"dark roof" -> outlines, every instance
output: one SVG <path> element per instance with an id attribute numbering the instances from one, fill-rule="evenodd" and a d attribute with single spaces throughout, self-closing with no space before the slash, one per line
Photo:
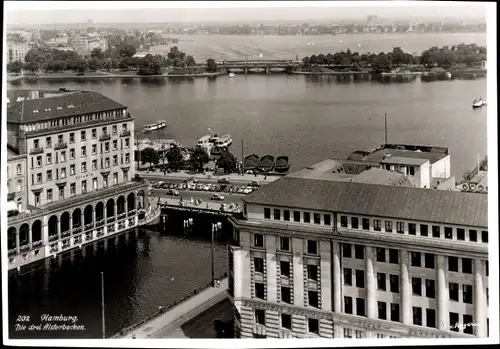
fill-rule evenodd
<path id="1" fill-rule="evenodd" d="M 7 122 L 16 122 L 23 123 L 41 121 L 70 116 L 86 114 L 125 108 L 127 107 L 96 92 L 90 91 L 79 91 L 51 97 L 27 100 L 11 103 L 7 109 L 8 113 Z"/>
<path id="2" fill-rule="evenodd" d="M 315 179 L 284 177 L 273 182 L 246 196 L 243 200 L 248 203 L 266 205 L 292 207 L 315 210 L 339 212 L 371 216 L 388 217 L 401 219 L 471 226 L 487 227 L 488 221 L 488 214 L 487 195 L 471 193 L 395 186 Z"/>

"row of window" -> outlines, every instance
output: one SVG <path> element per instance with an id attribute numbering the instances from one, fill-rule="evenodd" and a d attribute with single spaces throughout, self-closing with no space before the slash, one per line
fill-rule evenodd
<path id="1" fill-rule="evenodd" d="M 306 247 L 306 253 L 312 255 L 318 255 L 319 249 L 319 242 L 315 240 L 307 240 Z M 290 237 L 279 236 L 280 242 L 278 247 L 279 251 L 286 252 L 291 252 Z M 253 246 L 251 247 L 258 248 L 265 248 L 264 234 L 254 233 L 253 236 Z"/>
<path id="2" fill-rule="evenodd" d="M 280 326 L 285 329 L 292 330 L 292 318 L 291 314 L 280 313 Z M 314 318 L 307 318 L 307 332 L 312 333 L 319 335 L 319 320 Z M 265 310 L 255 309 L 254 319 L 255 323 L 261 325 L 266 326 Z"/>
<path id="3" fill-rule="evenodd" d="M 320 270 L 318 265 L 312 264 L 306 264 L 307 275 L 307 279 L 313 281 L 318 281 L 319 275 Z M 279 266 L 280 264 L 280 276 L 290 277 L 291 265 L 289 261 L 280 261 Z M 265 271 L 263 258 L 259 257 L 254 257 L 254 272 L 263 274 Z"/>
<path id="4" fill-rule="evenodd" d="M 419 231 L 421 237 L 422 236 L 429 237 L 429 225 L 425 224 L 408 223 L 399 221 L 396 222 L 396 227 L 394 229 L 392 220 L 384 220 L 384 232 L 396 232 L 400 234 L 405 234 L 406 224 L 408 225 L 408 235 L 417 235 L 417 226 L 421 227 Z M 350 217 L 350 226 L 348 216 L 342 215 L 340 218 L 340 226 L 344 228 L 371 230 L 370 225 L 371 218 L 361 218 L 361 225 L 359 217 Z M 431 236 L 435 238 L 441 238 L 442 234 L 441 230 L 441 226 L 435 225 L 431 225 Z M 444 227 L 444 239 L 454 239 L 454 228 L 450 227 Z M 465 229 L 461 228 L 456 228 L 456 240 L 461 241 L 465 241 Z M 382 231 L 382 219 L 372 219 L 373 223 L 373 231 Z M 473 229 L 469 229 L 469 241 L 474 242 L 478 242 L 478 231 Z M 486 243 L 488 242 L 488 231 L 481 231 L 481 242 Z"/>
<path id="5" fill-rule="evenodd" d="M 461 323 L 459 313 L 449 312 L 450 330 L 458 333 L 463 328 L 463 333 L 473 335 L 473 315 L 463 314 Z M 378 319 L 400 322 L 399 304 L 395 303 L 390 303 L 390 309 L 388 315 L 386 302 L 378 302 Z M 435 309 L 425 308 L 425 326 L 431 328 L 437 328 L 436 313 Z M 412 307 L 412 321 L 414 325 L 423 326 L 423 309 L 420 307 Z M 285 329 L 292 330 L 292 314 L 280 313 L 280 327 Z M 319 335 L 319 320 L 314 318 L 307 318 L 307 332 Z M 266 321 L 265 310 L 256 309 L 254 313 L 254 323 L 266 326 Z M 352 314 L 352 298 L 346 296 L 344 300 L 347 314 Z M 356 298 L 356 308 L 364 313 L 364 299 L 360 298 Z M 344 328 L 344 338 L 352 338 L 352 329 L 348 328 Z M 365 338 L 365 333 L 361 330 L 355 330 L 356 338 Z M 358 310 L 356 315 L 365 316 L 364 314 L 360 314 Z M 383 338 L 383 335 L 377 335 L 377 338 Z M 487 326 L 489 328 L 489 318 Z"/>
<path id="6" fill-rule="evenodd" d="M 307 212 L 297 211 L 293 211 L 293 217 L 291 217 L 291 211 L 284 209 L 283 212 L 283 221 L 291 221 L 293 218 L 293 222 L 313 223 L 318 225 L 322 224 L 321 215 L 320 213 L 313 213 Z M 282 210 L 274 208 L 272 212 L 274 220 L 281 220 L 281 216 Z M 323 225 L 331 226 L 331 214 L 323 214 Z M 266 207 L 264 210 L 264 219 L 271 219 L 271 208 Z"/>
<path id="7" fill-rule="evenodd" d="M 413 267 L 423 267 L 429 269 L 436 269 L 435 255 L 431 253 L 410 252 L 410 265 Z M 473 260 L 469 258 L 461 258 L 450 256 L 448 258 L 448 271 L 459 272 L 469 274 L 473 274 Z M 399 250 L 395 249 L 376 247 L 376 261 L 381 263 L 400 264 L 400 255 Z M 279 236 L 279 251 L 287 252 L 291 252 L 290 237 Z M 318 255 L 318 241 L 314 240 L 307 240 L 306 253 L 312 255 Z M 353 245 L 348 243 L 342 243 L 342 258 L 353 258 Z M 362 260 L 365 258 L 365 246 L 354 244 L 354 258 Z M 254 242 L 253 247 L 260 248 L 264 248 L 264 234 L 254 233 Z M 486 276 L 489 275 L 488 261 L 486 261 Z"/>
<path id="8" fill-rule="evenodd" d="M 21 130 L 27 132 L 46 129 L 52 129 L 52 128 L 79 124 L 97 120 L 104 120 L 109 118 L 116 117 L 120 115 L 120 111 L 114 110 L 116 111 L 107 112 L 78 116 L 74 116 L 66 118 L 58 119 L 53 119 L 45 122 L 41 122 L 34 124 L 22 125 Z M 86 131 L 82 131 L 81 136 L 82 140 L 86 140 Z M 112 129 L 113 134 L 116 134 L 117 130 L 117 126 L 113 124 Z M 122 126 L 122 131 L 127 131 L 127 125 L 125 122 Z M 107 133 L 107 126 L 102 128 L 103 133 Z M 74 105 L 68 105 L 67 108 L 74 108 Z M 60 106 L 56 109 L 61 110 L 64 108 Z M 97 132 L 97 129 L 92 129 L 92 132 Z M 51 111 L 50 107 L 44 111 Z M 39 112 L 39 110 L 34 110 L 35 113 Z M 125 110 L 123 110 L 123 115 L 125 114 Z"/>
<path id="9" fill-rule="evenodd" d="M 101 169 L 105 169 L 114 166 L 118 166 L 118 157 L 116 154 L 112 159 L 112 164 L 109 157 L 105 159 L 101 159 Z M 55 180 L 62 179 L 67 177 L 66 167 L 55 170 Z M 43 183 L 43 177 L 42 173 L 37 173 L 35 178 L 35 174 L 32 174 L 32 185 L 37 185 Z M 53 170 L 46 170 L 46 181 L 53 181 Z M 71 176 L 76 175 L 76 165 L 72 164 L 69 168 L 69 175 Z M 81 173 L 87 173 L 88 169 L 86 161 L 81 164 Z M 125 161 L 123 161 L 123 157 L 121 163 L 130 164 L 130 157 L 128 153 L 125 153 Z M 92 166 L 91 170 L 98 170 L 98 165 L 97 160 L 92 160 Z"/>
<path id="10" fill-rule="evenodd" d="M 110 148 L 110 142 L 101 143 L 101 154 L 107 153 L 111 151 L 118 151 L 118 140 L 113 140 L 112 144 L 112 148 Z M 39 167 L 43 167 L 43 160 L 41 155 L 31 157 L 31 168 Z M 64 162 L 66 161 L 66 151 L 62 150 L 58 153 L 57 151 L 55 154 L 55 163 Z M 53 154 L 49 152 L 46 156 L 45 165 L 51 165 L 52 163 Z M 69 160 L 73 160 L 76 159 L 76 155 L 75 148 L 71 148 L 69 151 Z M 87 155 L 87 146 L 82 146 L 80 153 L 80 158 L 85 158 Z M 128 149 L 130 146 L 130 142 L 129 138 L 125 138 L 125 145 L 122 144 L 122 149 Z M 97 144 L 92 144 L 92 150 L 91 155 L 97 155 L 98 153 Z M 18 172 L 21 171 L 19 167 Z"/>
<path id="11" fill-rule="evenodd" d="M 47 203 L 55 201 L 53 190 L 54 189 L 50 188 L 46 190 L 46 199 Z M 41 192 L 34 192 L 34 206 L 41 206 Z M 86 194 L 88 191 L 88 184 L 87 180 L 81 180 L 81 194 Z M 58 188 L 58 196 L 57 200 L 65 199 L 65 187 Z M 72 197 L 77 195 L 76 190 L 76 183 L 70 183 L 70 196 Z M 92 179 L 92 187 L 93 191 L 98 190 L 98 177 Z M 103 176 L 103 188 L 109 188 L 108 180 L 108 176 Z M 113 179 L 113 185 L 118 185 L 118 173 L 113 173 L 112 177 Z M 124 182 L 128 181 L 128 171 L 124 171 Z"/>

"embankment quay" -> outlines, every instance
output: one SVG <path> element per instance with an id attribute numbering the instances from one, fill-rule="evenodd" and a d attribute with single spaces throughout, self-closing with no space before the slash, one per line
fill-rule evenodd
<path id="1" fill-rule="evenodd" d="M 199 315 L 205 312 L 216 310 L 220 308 L 219 304 L 225 301 L 228 297 L 228 278 L 219 279 L 217 287 L 213 287 L 211 282 L 204 285 L 195 290 L 181 299 L 166 307 L 161 307 L 158 310 L 137 323 L 123 329 L 111 338 L 178 338 L 187 337 L 179 333 L 184 324 L 194 319 Z M 207 324 L 205 319 L 204 327 L 213 327 L 213 322 L 211 321 Z"/>

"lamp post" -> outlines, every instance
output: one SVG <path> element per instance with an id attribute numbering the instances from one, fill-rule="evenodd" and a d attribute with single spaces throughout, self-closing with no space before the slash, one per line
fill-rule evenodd
<path id="1" fill-rule="evenodd" d="M 183 220 L 184 234 L 185 238 L 187 236 L 193 225 L 193 218 L 188 218 L 187 220 Z"/>
<path id="2" fill-rule="evenodd" d="M 163 167 L 163 171 L 164 175 L 166 174 L 165 163 L 165 143 L 162 143 L 161 147 L 162 151 L 162 155 Z"/>
<path id="3" fill-rule="evenodd" d="M 212 274 L 212 286 L 215 287 L 215 276 L 214 257 L 214 238 L 216 233 L 222 228 L 222 223 L 220 222 L 216 222 L 218 223 L 212 223 L 211 246 L 211 254 Z"/>
<path id="4" fill-rule="evenodd" d="M 104 276 L 102 271 L 101 274 L 101 295 L 101 299 L 102 317 L 102 336 L 104 340 L 105 338 L 105 312 L 104 293 Z"/>

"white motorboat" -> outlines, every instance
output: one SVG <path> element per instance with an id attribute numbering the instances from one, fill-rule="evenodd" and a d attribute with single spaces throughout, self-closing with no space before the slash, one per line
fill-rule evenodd
<path id="1" fill-rule="evenodd" d="M 228 74 L 229 78 L 232 78 L 236 75 L 232 72 L 231 72 Z"/>
<path id="2" fill-rule="evenodd" d="M 167 124 L 165 120 L 160 120 L 152 124 L 147 124 L 143 126 L 143 132 L 149 132 L 154 131 L 167 127 Z"/>
<path id="3" fill-rule="evenodd" d="M 474 99 L 472 103 L 472 107 L 475 108 L 479 108 L 483 106 L 484 104 L 484 103 L 481 97 Z"/>

